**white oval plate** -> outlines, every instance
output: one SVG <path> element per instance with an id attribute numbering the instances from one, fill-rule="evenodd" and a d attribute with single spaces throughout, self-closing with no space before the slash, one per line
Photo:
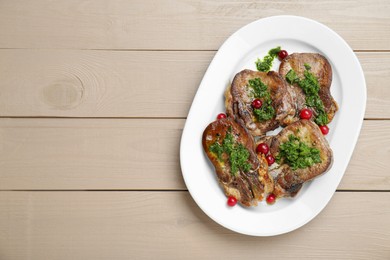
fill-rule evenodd
<path id="1" fill-rule="evenodd" d="M 335 191 L 347 167 L 359 135 L 365 110 L 366 98 L 366 87 L 363 72 L 358 59 L 345 41 L 337 34 L 329 28 L 315 21 L 306 18 L 293 16 L 275 16 L 253 22 L 240 29 L 227 39 L 216 54 L 203 78 L 192 104 L 183 132 L 181 141 L 180 154 L 182 173 L 188 189 L 193 198 L 200 208 L 211 218 L 218 223 L 227 228 L 240 233 L 256 236 L 269 236 L 281 234 L 297 229 L 313 219 L 328 203 Z M 207 125 L 216 119 L 217 114 L 225 111 L 224 104 L 224 92 L 237 72 L 245 68 L 256 70 L 254 63 L 258 57 L 263 58 L 269 50 L 279 45 L 290 53 L 297 52 L 317 52 L 322 54 L 330 61 L 333 71 L 333 79 L 331 89 L 332 94 L 339 105 L 339 110 L 330 126 L 330 132 L 327 137 L 334 154 L 334 160 L 332 168 L 325 174 L 306 184 L 294 199 L 282 199 L 270 207 L 264 201 L 256 207 L 246 208 L 237 205 L 231 208 L 227 206 L 225 196 L 217 180 L 214 168 L 205 155 L 201 143 L 202 134 Z M 273 69 L 277 72 L 280 62 L 275 60 Z"/>

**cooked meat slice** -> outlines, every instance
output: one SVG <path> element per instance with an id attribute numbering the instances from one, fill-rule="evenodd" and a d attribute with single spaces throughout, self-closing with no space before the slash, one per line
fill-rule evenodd
<path id="1" fill-rule="evenodd" d="M 328 88 L 331 86 L 332 78 L 332 69 L 330 64 L 326 58 L 322 55 L 318 53 L 294 53 L 287 56 L 282 62 L 279 69 L 279 73 L 283 76 L 287 74 L 290 69 L 292 69 L 296 72 L 299 77 L 303 77 L 306 69 L 304 65 L 305 63 L 311 66 L 310 70 L 318 79 L 320 85 Z"/>
<path id="2" fill-rule="evenodd" d="M 278 135 L 271 137 L 267 136 L 257 141 L 260 143 L 264 142 L 268 144 L 270 148 L 270 153 L 276 158 L 276 162 L 269 167 L 269 173 L 274 179 L 275 186 L 274 193 L 277 197 L 294 197 L 306 181 L 309 181 L 325 172 L 330 168 L 333 158 L 332 152 L 327 141 L 322 134 L 318 126 L 310 120 L 300 120 L 284 128 Z"/>
<path id="3" fill-rule="evenodd" d="M 267 73 L 263 72 L 247 70 L 243 70 L 235 76 L 231 85 L 225 92 L 225 103 L 227 114 L 243 126 L 247 128 L 250 133 L 254 136 L 262 136 L 268 131 L 275 129 L 280 125 L 286 125 L 292 122 L 296 113 L 293 97 L 292 89 L 282 77 L 278 73 L 271 71 Z M 262 100 L 262 107 L 259 109 L 254 109 L 252 103 L 255 98 Z"/>
<path id="4" fill-rule="evenodd" d="M 332 81 L 332 69 L 330 64 L 326 58 L 320 54 L 316 53 L 293 53 L 285 58 L 281 63 L 279 69 L 279 74 L 284 78 L 290 70 L 294 71 L 300 79 L 304 79 L 304 74 L 306 69 L 305 64 L 310 65 L 310 71 L 318 80 L 320 87 L 319 92 L 319 96 L 323 103 L 329 122 L 331 122 L 334 116 L 338 109 L 338 106 L 336 102 L 333 98 L 330 92 L 330 89 Z M 305 95 L 302 90 L 298 85 L 299 84 L 294 84 L 294 89 L 297 94 L 295 94 L 301 98 L 297 98 L 297 110 L 299 111 L 307 106 L 304 97 Z"/>
<path id="5" fill-rule="evenodd" d="M 220 184 L 224 190 L 226 196 L 232 196 L 236 198 L 238 202 L 245 206 L 255 206 L 260 201 L 269 193 L 273 192 L 273 180 L 268 174 L 267 164 L 264 157 L 257 157 L 254 151 L 254 142 L 253 138 L 247 131 L 247 130 L 238 124 L 231 118 L 224 118 L 216 121 L 208 125 L 203 134 L 202 143 L 204 150 L 215 168 L 217 177 Z"/>

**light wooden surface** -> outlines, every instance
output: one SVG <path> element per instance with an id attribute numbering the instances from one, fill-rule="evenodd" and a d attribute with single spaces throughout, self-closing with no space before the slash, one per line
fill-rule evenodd
<path id="1" fill-rule="evenodd" d="M 303 228 L 281 236 L 273 237 L 252 237 L 234 233 L 211 221 L 198 207 L 187 192 L 178 191 L 160 192 L 130 192 L 102 191 L 98 192 L 4 192 L 0 198 L 0 259 L 172 259 L 262 259 L 269 256 L 279 259 L 390 259 L 390 225 L 379 225 L 390 220 L 390 193 L 356 193 L 344 192 L 336 193 L 329 206 L 316 218 Z M 377 201 L 373 207 L 373 201 Z"/>
<path id="2" fill-rule="evenodd" d="M 390 77 L 390 14 L 387 0 L 307 1 L 182 1 L 176 0 L 154 1 L 79 1 L 0 1 L 0 259 L 235 259 L 261 258 L 288 259 L 390 259 Z M 229 35 L 247 23 L 260 18 L 280 14 L 302 15 L 328 25 L 342 36 L 356 52 L 366 76 L 368 96 L 364 125 L 355 151 L 337 192 L 323 212 L 307 225 L 288 234 L 268 238 L 250 237 L 234 233 L 216 224 L 201 211 L 189 195 L 182 178 L 179 161 L 179 143 L 186 116 L 201 79 L 216 51 Z"/>
<path id="3" fill-rule="evenodd" d="M 36 0 L 38 1 L 9 1 L 0 3 L 0 47 L 7 48 L 55 48 L 90 49 L 113 49 L 200 50 L 216 50 L 230 34 L 253 20 L 274 15 L 298 15 L 314 19 L 331 27 L 347 40 L 354 49 L 363 50 L 388 50 L 390 34 L 389 27 L 390 20 L 387 0 L 343 0 L 329 0 L 320 2 L 311 0 L 279 1 L 268 0 L 260 1 L 228 1 L 218 0 L 204 1 L 182 0 L 134 0 L 130 1 L 118 0 L 81 1 L 77 0 L 59 1 Z"/>

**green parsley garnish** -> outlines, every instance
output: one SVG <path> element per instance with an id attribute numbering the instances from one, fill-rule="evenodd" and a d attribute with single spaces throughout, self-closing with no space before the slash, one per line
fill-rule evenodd
<path id="1" fill-rule="evenodd" d="M 262 104 L 264 105 L 259 109 L 254 109 L 254 113 L 259 121 L 264 121 L 269 120 L 273 118 L 275 114 L 275 112 L 274 108 L 270 105 L 266 105 Z"/>
<path id="2" fill-rule="evenodd" d="M 271 69 L 273 61 L 274 61 L 275 57 L 277 57 L 279 52 L 281 51 L 281 47 L 279 46 L 277 47 L 272 49 L 268 51 L 268 55 L 265 56 L 262 61 L 259 57 L 255 63 L 258 70 L 260 71 L 267 72 Z"/>
<path id="3" fill-rule="evenodd" d="M 314 164 L 321 162 L 320 154 L 320 150 L 316 148 L 308 146 L 307 144 L 303 142 L 297 137 L 291 134 L 288 141 L 281 144 L 279 148 L 279 153 L 276 157 L 276 161 L 280 164 L 283 163 L 287 163 L 293 170 L 302 169 L 312 166 Z"/>
<path id="4" fill-rule="evenodd" d="M 290 69 L 292 70 L 289 70 L 285 77 L 287 81 L 291 84 L 298 83 L 299 81 L 299 79 L 297 75 L 294 70 Z"/>
<path id="5" fill-rule="evenodd" d="M 270 93 L 267 86 L 262 82 L 260 78 L 255 78 L 248 81 L 249 85 L 252 89 L 252 94 L 254 98 L 257 98 L 262 99 L 262 107 L 258 109 L 254 109 L 254 114 L 256 117 L 258 121 L 264 121 L 272 119 L 275 115 L 275 110 L 272 106 L 272 101 Z"/>
<path id="6" fill-rule="evenodd" d="M 211 144 L 209 148 L 209 150 L 217 156 L 217 158 L 221 160 L 222 156 L 222 154 L 224 151 L 222 147 L 219 143 L 215 142 L 216 143 Z"/>
<path id="7" fill-rule="evenodd" d="M 209 148 L 211 152 L 215 154 L 220 161 L 222 161 L 222 154 L 224 153 L 228 155 L 228 159 L 231 167 L 231 173 L 234 177 L 240 169 L 242 171 L 247 173 L 251 169 L 251 165 L 248 161 L 250 154 L 248 150 L 241 144 L 236 142 L 230 128 L 220 145 L 217 141 L 211 144 Z"/>
<path id="8" fill-rule="evenodd" d="M 243 171 L 243 172 L 247 172 L 251 169 L 251 165 L 248 161 L 250 155 L 248 150 L 241 144 L 239 144 L 231 151 L 229 160 L 231 164 L 231 171 L 235 176 L 239 169 Z"/>
<path id="9" fill-rule="evenodd" d="M 311 68 L 311 66 L 309 64 L 305 63 L 304 66 L 306 69 L 306 70 L 310 70 Z"/>
<path id="10" fill-rule="evenodd" d="M 329 122 L 327 114 L 326 114 L 324 105 L 322 101 L 319 96 L 319 92 L 320 88 L 317 78 L 310 72 L 311 66 L 305 63 L 304 65 L 306 69 L 304 72 L 304 79 L 299 79 L 295 71 L 291 69 L 285 76 L 287 81 L 291 84 L 297 83 L 302 89 L 306 96 L 306 105 L 315 109 L 316 113 L 315 123 L 319 125 L 325 125 Z"/>

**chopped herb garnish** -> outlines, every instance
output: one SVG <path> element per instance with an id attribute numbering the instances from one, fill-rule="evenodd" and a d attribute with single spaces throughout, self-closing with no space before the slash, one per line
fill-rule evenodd
<path id="1" fill-rule="evenodd" d="M 264 121 L 269 120 L 273 118 L 275 114 L 275 110 L 274 109 L 271 105 L 266 105 L 264 103 L 262 107 L 258 109 L 254 109 L 254 113 L 259 121 Z"/>
<path id="2" fill-rule="evenodd" d="M 309 64 L 304 64 L 306 69 L 304 72 L 304 79 L 299 79 L 295 71 L 291 69 L 285 76 L 287 81 L 291 84 L 297 83 L 302 89 L 306 96 L 306 105 L 315 109 L 316 115 L 314 120 L 316 124 L 321 125 L 325 125 L 329 122 L 327 114 L 326 114 L 324 105 L 319 95 L 320 85 L 319 87 L 318 79 L 309 71 L 311 68 Z"/>
<path id="3" fill-rule="evenodd" d="M 271 99 L 270 94 L 269 90 L 268 92 L 268 87 L 262 82 L 260 78 L 255 78 L 253 79 L 249 79 L 248 81 L 249 85 L 252 89 L 252 93 L 254 98 L 260 98 Z"/>
<path id="4" fill-rule="evenodd" d="M 288 83 L 293 84 L 299 82 L 299 79 L 297 75 L 294 70 L 291 69 L 286 75 L 285 77 L 286 77 L 287 82 L 290 82 Z"/>
<path id="5" fill-rule="evenodd" d="M 238 144 L 233 150 L 232 148 L 230 155 L 229 160 L 231 164 L 231 171 L 233 175 L 237 175 L 236 174 L 238 170 L 242 170 L 244 172 L 248 172 L 251 168 L 251 164 L 247 162 L 250 155 L 249 152 L 242 144 Z"/>
<path id="6" fill-rule="evenodd" d="M 314 120 L 317 125 L 323 126 L 329 123 L 329 121 L 328 116 L 324 110 L 318 110 L 317 113 L 318 113 L 315 119 L 316 120 Z"/>
<path id="7" fill-rule="evenodd" d="M 279 52 L 281 51 L 281 47 L 279 46 L 274 48 L 270 50 L 269 50 L 268 54 L 271 56 L 275 57 L 278 56 Z"/>
<path id="8" fill-rule="evenodd" d="M 215 142 L 216 143 L 211 144 L 209 148 L 210 151 L 216 155 L 219 160 L 222 160 L 222 157 L 223 149 L 221 145 L 219 143 Z"/>
<path id="9" fill-rule="evenodd" d="M 298 84 L 303 90 L 306 95 L 313 96 L 318 95 L 318 94 L 320 87 L 318 81 L 318 80 L 313 74 L 306 70 L 305 72 L 304 70 L 304 78 L 298 81 Z"/>
<path id="10" fill-rule="evenodd" d="M 223 139 L 222 144 L 223 152 L 229 154 L 233 151 L 235 143 L 235 141 L 233 135 L 232 136 L 231 131 L 227 131 L 229 132 L 225 135 L 224 141 Z"/>
<path id="11" fill-rule="evenodd" d="M 309 64 L 305 63 L 304 66 L 306 69 L 306 70 L 310 70 L 311 68 L 311 66 Z"/>
<path id="12" fill-rule="evenodd" d="M 283 143 L 279 147 L 279 153 L 276 157 L 276 159 L 279 164 L 284 163 L 288 164 L 293 170 L 302 169 L 312 166 L 314 164 L 321 162 L 320 154 L 320 150 L 316 148 L 308 146 L 307 144 L 303 142 L 297 137 L 291 134 L 288 141 Z"/>
<path id="13" fill-rule="evenodd" d="M 279 52 L 281 51 L 281 47 L 279 46 L 277 47 L 272 49 L 268 51 L 268 55 L 265 56 L 262 61 L 259 57 L 255 63 L 258 70 L 260 71 L 267 72 L 272 68 L 272 64 L 275 58 L 276 57 L 277 57 Z"/>
<path id="14" fill-rule="evenodd" d="M 271 95 L 268 89 L 267 85 L 266 85 L 262 82 L 260 78 L 255 78 L 248 81 L 249 85 L 252 89 L 252 93 L 254 98 L 257 98 L 262 99 L 262 104 L 261 108 L 253 110 L 255 116 L 258 121 L 264 121 L 272 119 L 275 115 L 275 109 L 271 106 L 272 102 Z"/>
<path id="15" fill-rule="evenodd" d="M 240 169 L 242 172 L 247 172 L 251 169 L 251 165 L 248 161 L 250 154 L 248 150 L 241 144 L 237 142 L 234 138 L 233 134 L 231 132 L 231 127 L 230 127 L 223 140 L 220 145 L 218 142 L 218 140 L 212 144 L 211 144 L 209 148 L 211 152 L 215 154 L 220 161 L 223 161 L 222 156 L 224 153 L 228 155 L 228 160 L 230 164 L 231 168 L 231 173 L 234 177 Z"/>

